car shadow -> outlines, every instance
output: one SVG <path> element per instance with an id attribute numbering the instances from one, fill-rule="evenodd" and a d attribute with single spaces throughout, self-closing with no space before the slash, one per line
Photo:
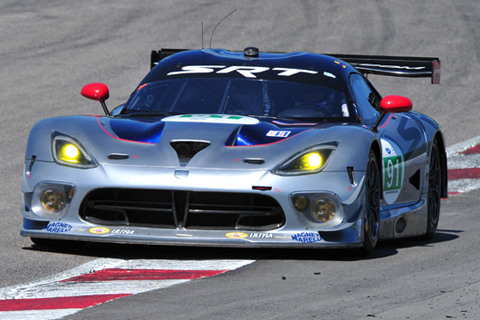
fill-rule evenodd
<path id="1" fill-rule="evenodd" d="M 355 249 L 295 249 L 273 248 L 224 248 L 169 246 L 145 245 L 63 241 L 54 247 L 41 246 L 36 244 L 22 248 L 25 250 L 95 257 L 125 259 L 155 259 L 188 260 L 226 259 L 259 260 L 322 260 L 349 261 L 371 259 L 379 259 L 397 254 L 399 249 L 403 249 L 415 247 L 430 247 L 440 243 L 456 240 L 462 231 L 456 230 L 439 230 L 431 240 L 426 241 L 415 238 L 408 238 L 379 242 L 373 253 L 366 255 Z"/>

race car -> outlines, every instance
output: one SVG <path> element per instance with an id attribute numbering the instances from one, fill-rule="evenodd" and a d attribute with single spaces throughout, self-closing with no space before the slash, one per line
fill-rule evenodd
<path id="1" fill-rule="evenodd" d="M 27 145 L 23 181 L 22 212 L 24 219 L 21 235 L 30 237 L 36 245 L 60 245 L 66 240 L 161 245 L 235 247 L 323 248 L 353 248 L 367 254 L 373 251 L 378 241 L 405 237 L 432 238 L 438 226 L 441 198 L 447 198 L 447 170 L 444 135 L 438 124 L 428 116 L 412 110 L 412 100 L 402 96 L 389 95 L 382 98 L 367 78 L 368 74 L 408 77 L 429 77 L 434 84 L 440 82 L 440 62 L 439 58 L 325 54 L 302 52 L 283 53 L 261 52 L 254 46 L 241 51 L 230 51 L 222 49 L 164 49 L 151 52 L 151 70 L 135 89 L 126 102 L 110 111 L 105 102 L 109 96 L 108 87 L 102 83 L 87 84 L 80 92 L 84 97 L 101 102 L 104 115 L 65 116 L 41 120 L 32 128 Z"/>

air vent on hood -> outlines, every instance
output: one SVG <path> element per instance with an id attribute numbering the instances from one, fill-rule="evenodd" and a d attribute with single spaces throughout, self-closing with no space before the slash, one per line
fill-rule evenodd
<path id="1" fill-rule="evenodd" d="M 179 161 L 181 166 L 185 166 L 196 154 L 210 145 L 210 142 L 206 141 L 174 140 L 169 143 L 175 150 L 178 156 Z"/>

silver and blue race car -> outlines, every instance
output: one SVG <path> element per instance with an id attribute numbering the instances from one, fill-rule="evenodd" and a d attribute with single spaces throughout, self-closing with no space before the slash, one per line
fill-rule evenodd
<path id="1" fill-rule="evenodd" d="M 440 60 L 436 58 L 354 55 L 324 55 L 304 52 L 284 53 L 259 52 L 258 48 L 250 47 L 241 52 L 213 49 L 191 50 L 165 49 L 151 52 L 151 70 L 135 89 L 126 103 L 110 111 L 105 102 L 109 96 L 108 86 L 101 83 L 88 84 L 80 91 L 83 96 L 101 103 L 105 115 L 55 117 L 42 120 L 34 125 L 28 140 L 23 177 L 22 213 L 24 218 L 21 234 L 39 245 L 60 245 L 65 240 L 144 244 L 233 247 L 335 248 L 356 248 L 365 253 L 372 252 L 378 241 L 405 237 L 432 238 L 438 226 L 441 198 L 447 196 L 447 174 L 444 136 L 438 124 L 428 116 L 412 110 L 412 101 L 402 96 L 381 96 L 366 78 L 367 74 L 413 77 L 430 77 L 433 84 L 440 81 Z"/>

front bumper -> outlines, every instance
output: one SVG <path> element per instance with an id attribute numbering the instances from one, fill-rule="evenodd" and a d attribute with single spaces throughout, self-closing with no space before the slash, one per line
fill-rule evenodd
<path id="1" fill-rule="evenodd" d="M 332 248 L 361 246 L 363 241 L 362 224 L 362 210 L 364 202 L 362 183 L 352 186 L 346 172 L 324 172 L 314 175 L 291 177 L 280 177 L 261 170 L 219 170 L 133 167 L 103 165 L 93 169 L 84 170 L 66 167 L 49 162 L 36 162 L 33 171 L 25 175 L 23 183 L 24 201 L 21 209 L 25 220 L 20 235 L 41 238 L 121 243 L 229 247 L 299 247 Z M 183 222 L 185 206 L 180 209 L 179 220 L 168 226 L 162 224 L 146 225 L 142 222 L 133 223 L 128 219 L 121 221 L 112 221 L 108 219 L 89 219 L 85 215 L 86 198 L 92 191 L 109 189 L 134 190 L 167 190 L 178 193 L 193 192 L 198 193 L 251 195 L 272 198 L 282 210 L 283 220 L 258 227 L 244 224 L 209 227 L 205 226 L 193 226 Z M 75 191 L 64 214 L 55 218 L 41 217 L 34 213 L 35 187 L 42 183 L 72 185 Z M 322 195 L 336 199 L 341 208 L 341 218 L 334 223 L 317 223 L 307 214 L 297 211 L 292 203 L 292 196 L 299 193 L 309 195 L 313 198 Z M 362 173 L 356 175 L 363 181 Z"/>

